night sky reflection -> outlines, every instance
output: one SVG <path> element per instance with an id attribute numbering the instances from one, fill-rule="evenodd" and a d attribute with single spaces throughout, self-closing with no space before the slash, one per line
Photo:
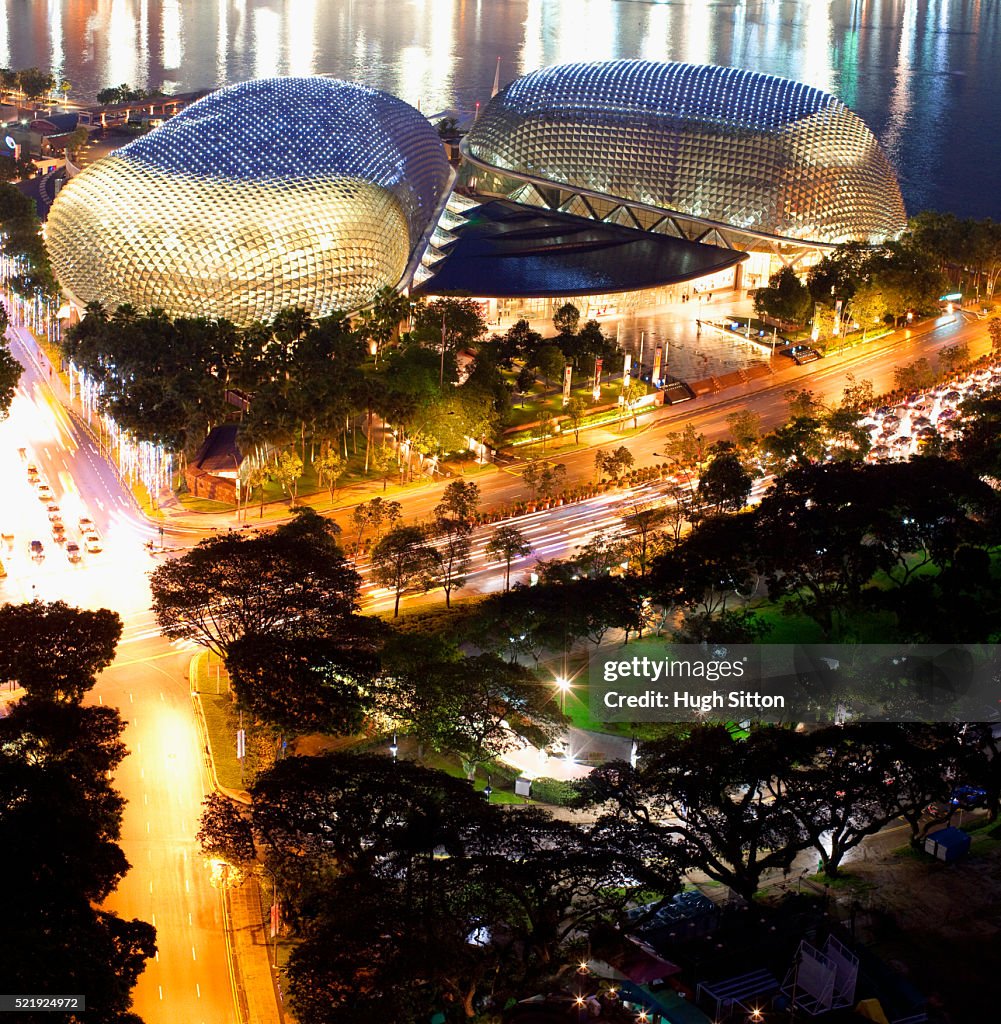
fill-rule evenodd
<path id="1" fill-rule="evenodd" d="M 626 0 L 133 0 L 55 0 L 26 4 L 21 0 L 0 0 L 0 66 L 49 66 L 85 97 L 111 84 L 160 85 L 175 92 L 277 74 L 326 73 L 385 89 L 431 113 L 450 108 L 468 109 L 488 99 L 498 56 L 502 83 L 526 71 L 561 61 L 638 57 L 733 65 L 797 79 L 838 96 L 870 125 L 899 172 L 909 212 L 932 206 L 966 215 L 1001 217 L 1001 193 L 996 186 L 1001 145 L 996 98 L 1001 95 L 1001 5 L 994 0 L 676 0 L 660 3 Z"/>

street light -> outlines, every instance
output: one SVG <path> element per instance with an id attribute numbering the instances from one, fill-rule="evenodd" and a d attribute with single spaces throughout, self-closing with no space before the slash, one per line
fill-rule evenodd
<path id="1" fill-rule="evenodd" d="M 561 713 L 565 714 L 566 693 L 571 689 L 570 681 L 565 677 L 561 675 L 555 678 L 555 684 L 560 694 Z"/>
<path id="2" fill-rule="evenodd" d="M 491 777 L 488 773 L 486 786 L 484 787 L 483 794 L 489 804 L 492 793 L 491 781 Z"/>
<path id="3" fill-rule="evenodd" d="M 394 761 L 397 759 L 398 752 L 399 748 L 397 740 L 397 735 L 394 731 L 391 742 L 388 748 Z"/>

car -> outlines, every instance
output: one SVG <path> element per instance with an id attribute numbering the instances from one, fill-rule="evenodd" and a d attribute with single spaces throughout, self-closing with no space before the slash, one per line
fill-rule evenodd
<path id="1" fill-rule="evenodd" d="M 39 477 L 39 472 L 36 465 L 33 463 L 29 463 L 26 467 L 26 472 L 29 478 L 34 476 L 35 477 Z"/>
<path id="2" fill-rule="evenodd" d="M 84 515 L 79 517 L 78 522 L 78 527 L 80 532 L 85 535 L 96 531 L 95 525 L 89 517 Z"/>
<path id="3" fill-rule="evenodd" d="M 68 560 L 72 563 L 79 563 L 82 558 L 82 552 L 79 544 L 74 541 L 67 541 L 65 548 Z"/>
<path id="4" fill-rule="evenodd" d="M 15 536 L 12 532 L 4 532 L 2 535 L 2 540 L 8 551 L 13 551 Z"/>
<path id="5" fill-rule="evenodd" d="M 49 521 L 52 522 L 56 520 L 61 520 L 62 516 L 61 510 L 58 504 L 53 502 L 53 503 L 48 504 L 46 509 Z"/>
<path id="6" fill-rule="evenodd" d="M 54 497 L 53 493 L 49 485 L 43 482 L 38 487 L 37 492 L 37 496 L 40 501 L 51 502 Z"/>
<path id="7" fill-rule="evenodd" d="M 96 533 L 85 535 L 84 540 L 85 547 L 88 553 L 97 553 L 103 551 L 102 543 L 99 537 Z"/>
<path id="8" fill-rule="evenodd" d="M 41 562 L 44 558 L 44 548 L 42 542 L 38 540 L 32 540 L 29 546 L 31 558 L 37 562 Z"/>
<path id="9" fill-rule="evenodd" d="M 52 523 L 52 537 L 55 542 L 61 544 L 66 542 L 65 528 L 61 520 Z"/>

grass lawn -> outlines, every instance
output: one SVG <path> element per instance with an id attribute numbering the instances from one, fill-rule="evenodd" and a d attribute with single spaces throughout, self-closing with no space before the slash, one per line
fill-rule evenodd
<path id="1" fill-rule="evenodd" d="M 246 789 L 253 780 L 260 765 L 251 744 L 247 743 L 247 756 L 245 760 L 245 771 L 242 778 L 240 763 L 236 756 L 236 732 L 239 727 L 239 716 L 227 694 L 201 693 L 201 698 L 211 750 L 219 783 L 225 787 L 237 790 Z"/>
<path id="2" fill-rule="evenodd" d="M 530 802 L 525 798 L 517 795 L 513 792 L 513 785 L 506 780 L 496 776 L 491 776 L 491 792 L 490 802 L 496 804 L 522 804 Z M 455 778 L 465 779 L 466 775 L 456 757 L 434 754 L 423 759 L 422 763 L 427 767 L 438 769 Z M 487 773 L 480 767 L 473 782 L 474 790 L 482 793 L 487 783 Z"/>
<path id="3" fill-rule="evenodd" d="M 177 494 L 178 500 L 185 509 L 194 512 L 214 513 L 232 511 L 234 507 L 228 503 L 191 495 L 189 492 L 185 491 Z"/>

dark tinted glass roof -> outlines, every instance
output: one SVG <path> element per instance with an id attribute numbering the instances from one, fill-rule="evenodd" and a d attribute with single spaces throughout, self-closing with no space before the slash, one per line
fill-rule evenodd
<path id="1" fill-rule="evenodd" d="M 597 294 L 638 290 L 694 279 L 730 266 L 747 257 L 744 253 L 551 211 L 526 207 L 507 200 L 495 200 L 467 213 L 468 223 L 455 229 L 456 241 L 448 247 L 446 258 L 435 264 L 435 273 L 419 290 L 432 294 L 454 290 L 495 297 L 532 297 Z"/>

